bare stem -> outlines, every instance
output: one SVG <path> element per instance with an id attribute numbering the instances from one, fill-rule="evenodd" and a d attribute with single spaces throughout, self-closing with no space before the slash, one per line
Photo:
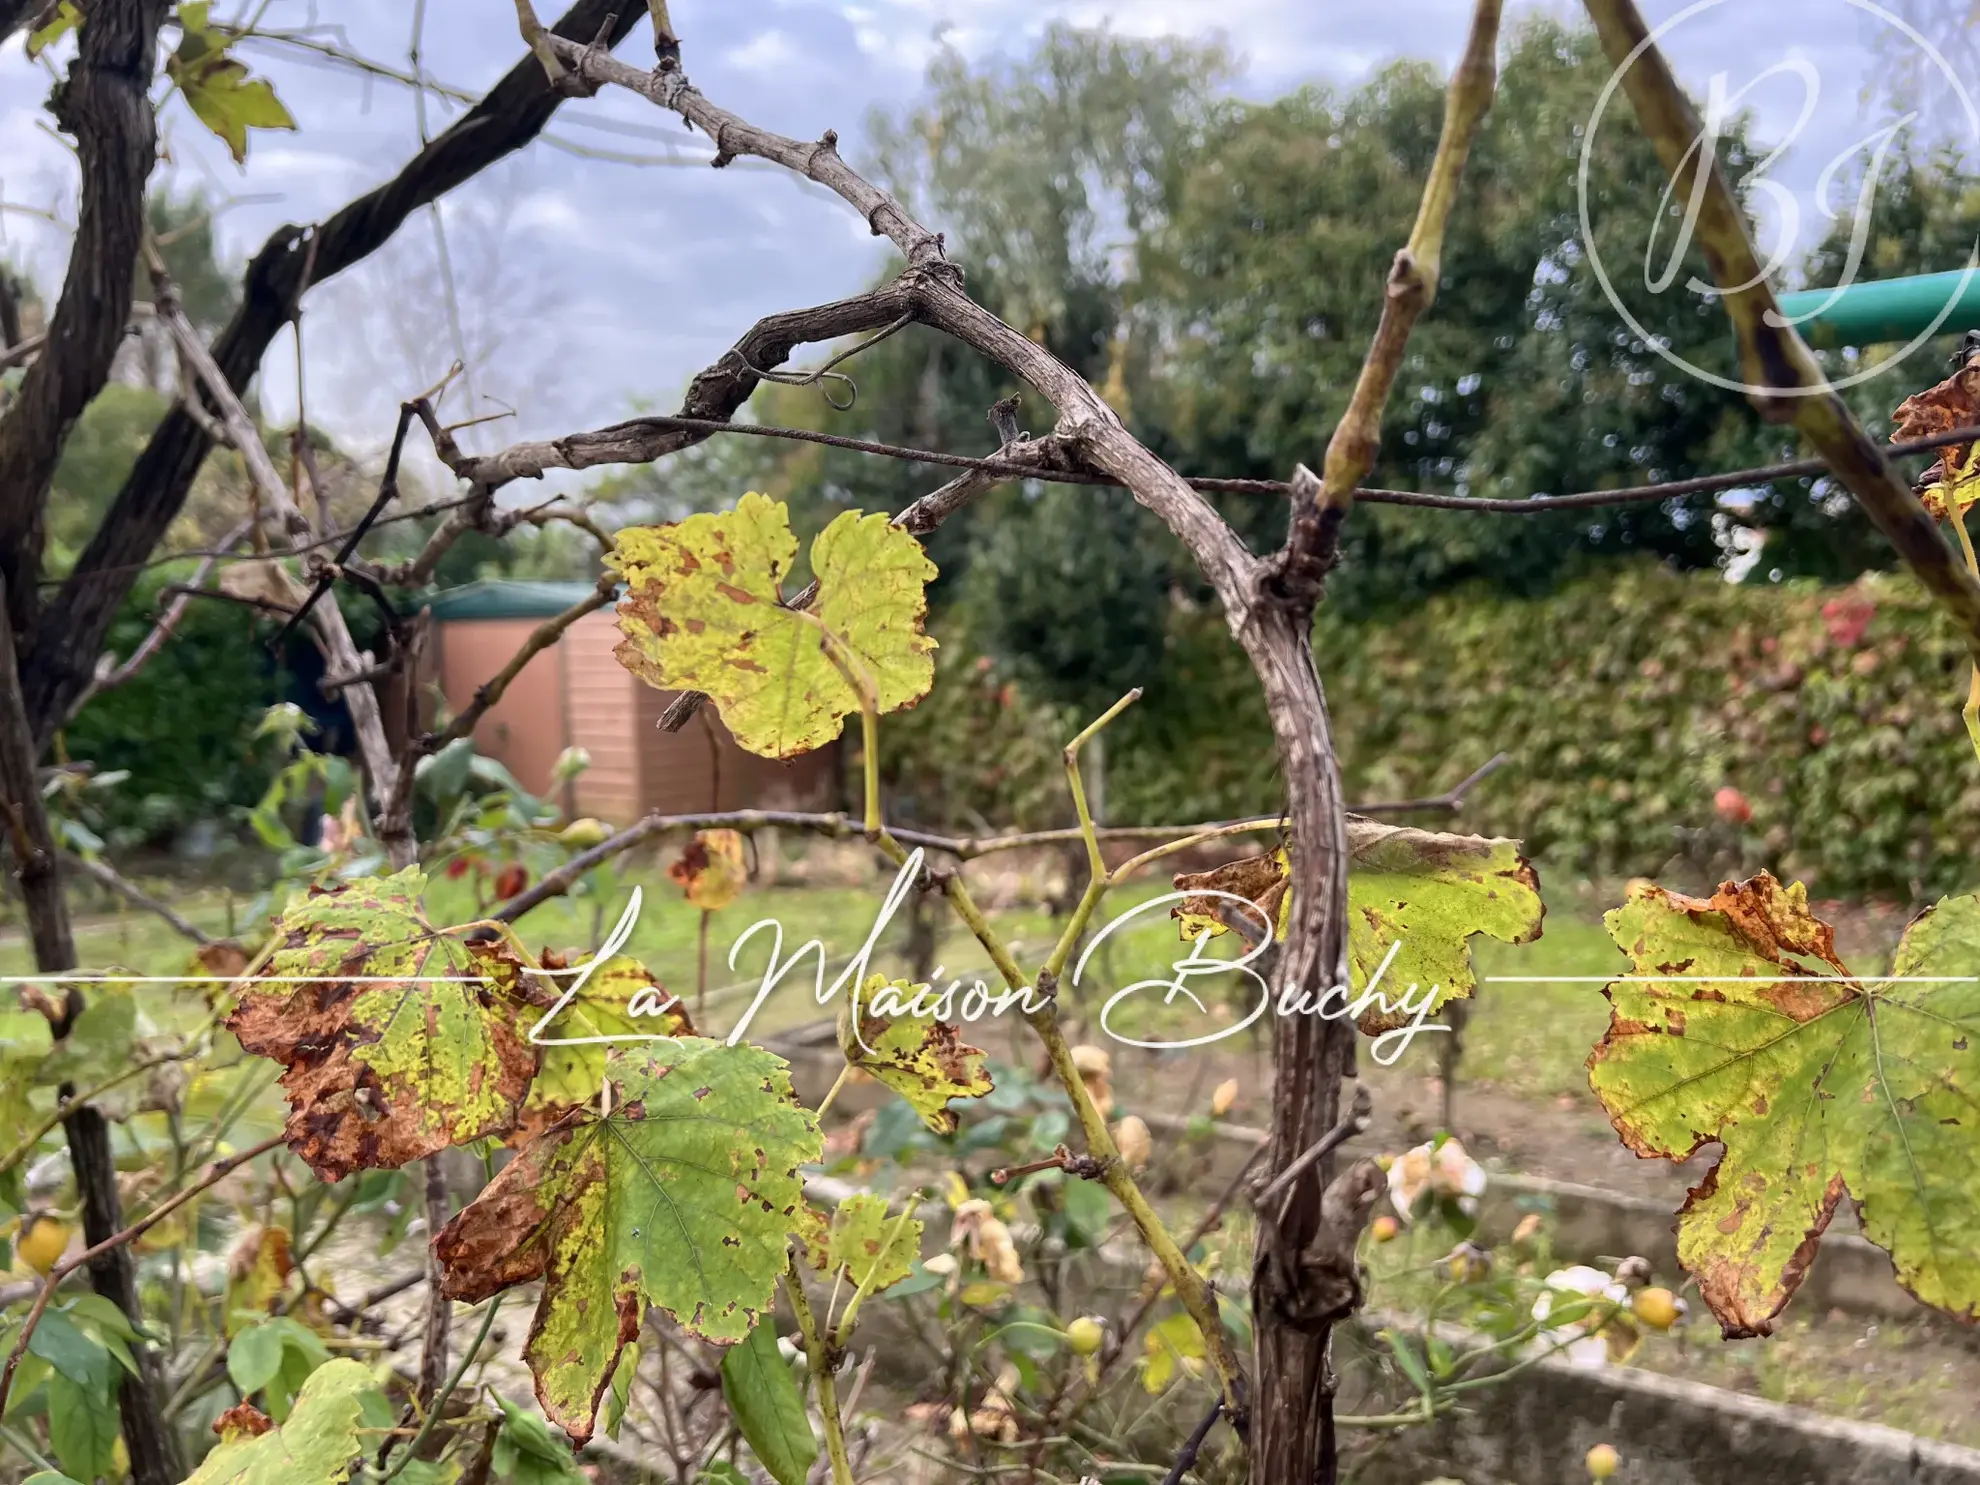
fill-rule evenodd
<path id="1" fill-rule="evenodd" d="M 832 1373 L 832 1361 L 805 1292 L 801 1266 L 794 1251 L 790 1256 L 785 1281 L 786 1290 L 805 1342 L 807 1364 L 817 1396 L 834 1485 L 855 1485 Z"/>

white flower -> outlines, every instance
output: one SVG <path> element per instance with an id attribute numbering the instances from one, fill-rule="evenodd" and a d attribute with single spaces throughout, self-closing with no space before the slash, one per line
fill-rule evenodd
<path id="1" fill-rule="evenodd" d="M 1614 1312 L 1599 1309 L 1557 1328 L 1557 1336 L 1568 1339 L 1564 1353 L 1571 1366 L 1592 1370 L 1625 1359 L 1634 1349 L 1638 1338 L 1632 1328 L 1614 1318 Z M 1543 1321 L 1553 1312 L 1557 1297 L 1563 1302 L 1576 1297 L 1607 1301 L 1616 1306 L 1627 1306 L 1629 1295 L 1627 1287 L 1603 1270 L 1576 1264 L 1550 1273 L 1545 1280 L 1546 1289 L 1537 1297 L 1532 1308 L 1533 1319 Z"/>
<path id="2" fill-rule="evenodd" d="M 1486 1171 L 1466 1153 L 1460 1141 L 1450 1137 L 1440 1143 L 1430 1142 L 1415 1147 L 1393 1161 L 1387 1173 L 1391 1204 L 1402 1221 L 1410 1220 L 1413 1207 L 1426 1191 L 1452 1199 L 1466 1215 L 1476 1213 L 1477 1199 L 1487 1187 Z"/>

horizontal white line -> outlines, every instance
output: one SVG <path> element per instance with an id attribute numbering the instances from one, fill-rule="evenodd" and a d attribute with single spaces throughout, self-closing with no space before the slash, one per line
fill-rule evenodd
<path id="1" fill-rule="evenodd" d="M 1651 976 L 1629 975 L 1607 976 L 1480 976 L 1480 983 L 1562 984 L 1661 983 L 1833 983 L 1856 984 L 1879 983 L 1980 983 L 1980 976 L 1846 976 L 1832 975 L 1826 976 L 1786 973 L 1774 976 L 1745 976 L 1732 974 Z"/>
<path id="2" fill-rule="evenodd" d="M 333 983 L 366 984 L 435 983 L 478 984 L 491 983 L 486 977 L 424 976 L 330 976 L 326 975 L 272 976 L 253 974 L 230 976 L 193 975 L 153 976 L 125 975 L 92 972 L 53 971 L 36 976 L 0 976 L 0 984 L 40 984 L 52 982 L 86 981 L 96 983 L 170 984 L 189 983 L 231 984 L 248 979 L 264 983 Z"/>

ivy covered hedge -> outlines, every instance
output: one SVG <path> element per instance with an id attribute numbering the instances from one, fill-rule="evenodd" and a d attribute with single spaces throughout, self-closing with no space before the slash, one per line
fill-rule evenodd
<path id="1" fill-rule="evenodd" d="M 1472 795 L 1461 821 L 1470 830 L 1517 835 L 1556 870 L 1604 876 L 1655 875 L 1682 851 L 1720 868 L 1769 866 L 1827 896 L 1913 897 L 1973 885 L 1980 838 L 1980 772 L 1958 713 L 1968 691 L 1966 651 L 1911 578 L 1873 574 L 1846 588 L 1748 583 L 1642 565 L 1615 568 L 1536 600 L 1458 591 L 1383 622 L 1320 621 L 1315 643 L 1353 801 L 1435 795 L 1503 749 L 1512 761 Z M 1251 678 L 1215 613 L 1178 613 L 1164 673 L 1110 735 L 1110 815 L 1117 821 L 1209 818 L 1254 809 L 1279 795 L 1265 721 Z"/>

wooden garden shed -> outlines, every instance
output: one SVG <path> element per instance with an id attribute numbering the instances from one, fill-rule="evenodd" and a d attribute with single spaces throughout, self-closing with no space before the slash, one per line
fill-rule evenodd
<path id="1" fill-rule="evenodd" d="M 835 809 L 841 805 L 839 744 L 785 762 L 759 757 L 739 749 L 710 706 L 677 734 L 659 729 L 659 717 L 676 693 L 652 689 L 618 664 L 612 653 L 620 637 L 610 607 L 580 618 L 556 643 L 532 658 L 473 733 L 476 749 L 504 764 L 528 790 L 550 796 L 555 762 L 566 747 L 584 748 L 592 760 L 563 803 L 569 813 L 623 825 L 649 812 L 679 813 L 746 808 Z M 571 607 L 592 590 L 587 582 L 485 580 L 437 593 L 430 601 L 433 626 L 427 649 L 425 681 L 436 686 L 454 714 L 509 661 L 539 624 Z"/>

